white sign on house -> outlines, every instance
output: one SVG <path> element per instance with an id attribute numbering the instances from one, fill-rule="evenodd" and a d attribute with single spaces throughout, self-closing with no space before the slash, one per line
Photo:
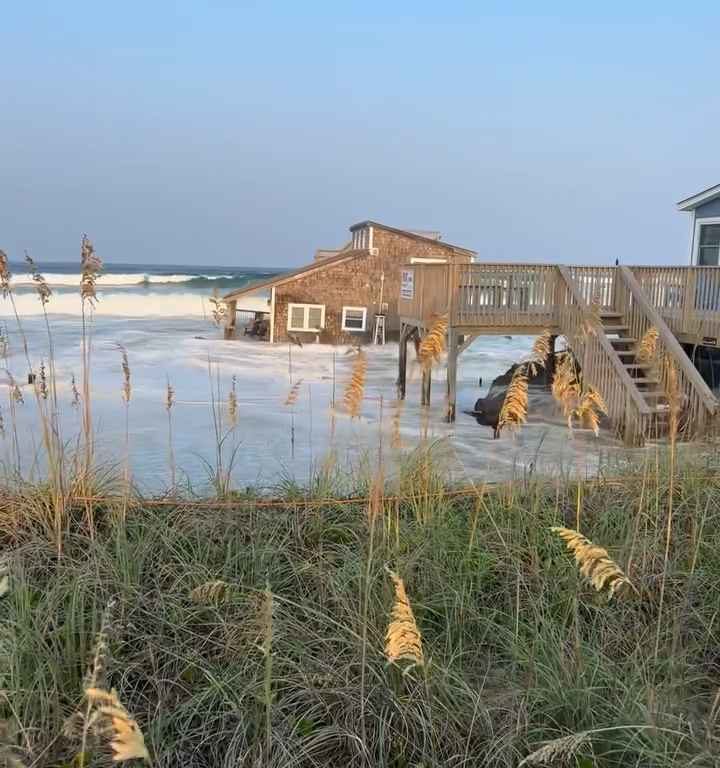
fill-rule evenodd
<path id="1" fill-rule="evenodd" d="M 400 298 L 410 300 L 414 299 L 414 270 L 402 270 L 401 273 Z"/>

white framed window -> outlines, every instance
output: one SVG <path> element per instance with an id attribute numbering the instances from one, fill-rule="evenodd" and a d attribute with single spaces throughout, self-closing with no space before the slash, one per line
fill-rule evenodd
<path id="1" fill-rule="evenodd" d="M 696 219 L 694 245 L 693 264 L 700 266 L 716 266 L 720 265 L 720 217 L 713 217 L 711 218 L 700 218 Z"/>
<path id="2" fill-rule="evenodd" d="M 288 305 L 288 331 L 318 331 L 324 328 L 325 320 L 325 305 L 290 303 Z"/>
<path id="3" fill-rule="evenodd" d="M 372 243 L 371 228 L 364 228 L 358 229 L 353 232 L 353 248 L 364 250 L 372 247 Z"/>
<path id="4" fill-rule="evenodd" d="M 361 332 L 366 330 L 367 309 L 363 307 L 344 306 L 342 312 L 342 330 L 353 332 Z"/>

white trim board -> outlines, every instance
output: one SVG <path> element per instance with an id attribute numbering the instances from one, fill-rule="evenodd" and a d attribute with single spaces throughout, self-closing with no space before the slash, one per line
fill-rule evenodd
<path id="1" fill-rule="evenodd" d="M 692 243 L 691 266 L 698 266 L 699 250 L 699 243 L 700 227 L 704 225 L 720 225 L 720 217 L 713 217 L 697 218 L 694 219 L 694 226 L 692 232 Z"/>
<path id="2" fill-rule="evenodd" d="M 349 306 L 342 306 L 341 330 L 349 332 L 365 332 L 367 329 L 367 307 Z M 346 327 L 346 313 L 348 310 L 358 312 L 362 312 L 362 327 L 360 328 Z"/>
<path id="3" fill-rule="evenodd" d="M 700 205 L 716 198 L 720 196 L 720 183 L 693 196 L 680 201 L 675 205 L 679 211 L 691 211 Z"/>
<path id="4" fill-rule="evenodd" d="M 287 330 L 295 332 L 318 332 L 325 327 L 325 304 L 316 304 L 293 302 L 287 304 Z M 304 309 L 303 327 L 296 327 L 291 325 L 292 310 L 297 307 Z M 309 309 L 320 309 L 321 313 L 321 318 L 319 327 L 309 327 Z"/>

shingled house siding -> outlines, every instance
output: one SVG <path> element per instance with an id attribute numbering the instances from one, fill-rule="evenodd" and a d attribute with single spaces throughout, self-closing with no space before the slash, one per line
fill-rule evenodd
<path id="1" fill-rule="evenodd" d="M 312 272 L 276 287 L 275 292 L 275 341 L 286 341 L 288 336 L 288 304 L 293 303 L 325 305 L 325 327 L 320 336 L 320 341 L 328 343 L 363 343 L 371 338 L 373 320 L 379 298 L 380 284 L 374 273 L 377 268 L 377 257 L 372 257 L 365 253 L 342 263 Z M 367 307 L 366 332 L 347 332 L 342 330 L 342 310 L 344 306 Z M 314 340 L 316 334 L 308 332 L 290 332 L 306 341 Z"/>
<path id="2" fill-rule="evenodd" d="M 300 276 L 277 286 L 275 290 L 274 340 L 278 342 L 286 341 L 288 336 L 288 304 L 325 304 L 325 326 L 319 340 L 328 343 L 363 343 L 371 340 L 375 317 L 380 308 L 381 274 L 385 276 L 382 302 L 388 304 L 387 335 L 392 339 L 399 331 L 399 320 L 397 312 L 401 265 L 410 263 L 411 258 L 451 258 L 465 262 L 470 260 L 469 253 L 457 250 L 440 242 L 431 242 L 374 227 L 372 244 L 378 255 L 371 255 L 369 251 L 358 251 L 355 257 Z M 342 331 L 342 311 L 344 306 L 367 307 L 366 332 Z M 295 334 L 305 341 L 315 340 L 316 333 L 305 332 Z"/>

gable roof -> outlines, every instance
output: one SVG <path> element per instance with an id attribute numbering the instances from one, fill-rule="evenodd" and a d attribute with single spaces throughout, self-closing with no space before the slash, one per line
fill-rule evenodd
<path id="1" fill-rule="evenodd" d="M 368 249 L 352 249 L 350 242 L 340 251 L 334 255 L 317 258 L 311 263 L 292 271 L 285 272 L 272 279 L 249 284 L 233 291 L 223 296 L 223 300 L 235 300 L 241 296 L 261 290 L 269 289 L 317 271 L 364 255 L 369 255 Z M 372 226 L 437 246 L 441 246 L 453 251 L 458 251 L 472 256 L 477 255 L 475 251 L 450 244 L 438 239 L 414 232 L 394 228 L 371 220 L 367 220 L 350 226 L 350 232 L 366 226 Z"/>
<path id="2" fill-rule="evenodd" d="M 717 184 L 702 191 L 688 198 L 679 201 L 676 205 L 678 210 L 683 211 L 691 211 L 703 204 L 711 201 L 720 198 L 720 184 Z"/>
<path id="3" fill-rule="evenodd" d="M 318 270 L 322 270 L 331 265 L 338 264 L 364 254 L 368 254 L 367 248 L 364 250 L 352 250 L 342 251 L 336 255 L 316 260 L 312 263 L 291 271 L 283 273 L 272 279 L 249 284 L 233 291 L 223 296 L 223 300 L 234 300 L 243 295 L 257 291 L 271 288 L 292 280 L 298 277 L 313 273 Z"/>
<path id="4" fill-rule="evenodd" d="M 356 223 L 349 228 L 351 232 L 364 227 L 369 226 L 382 229 L 414 239 L 424 242 L 430 242 L 437 246 L 445 247 L 451 250 L 458 251 L 471 255 L 477 255 L 476 251 L 466 248 L 448 243 L 440 239 L 440 234 L 436 232 L 425 232 L 421 230 L 408 230 L 400 229 L 383 224 L 373 220 L 366 220 Z"/>

